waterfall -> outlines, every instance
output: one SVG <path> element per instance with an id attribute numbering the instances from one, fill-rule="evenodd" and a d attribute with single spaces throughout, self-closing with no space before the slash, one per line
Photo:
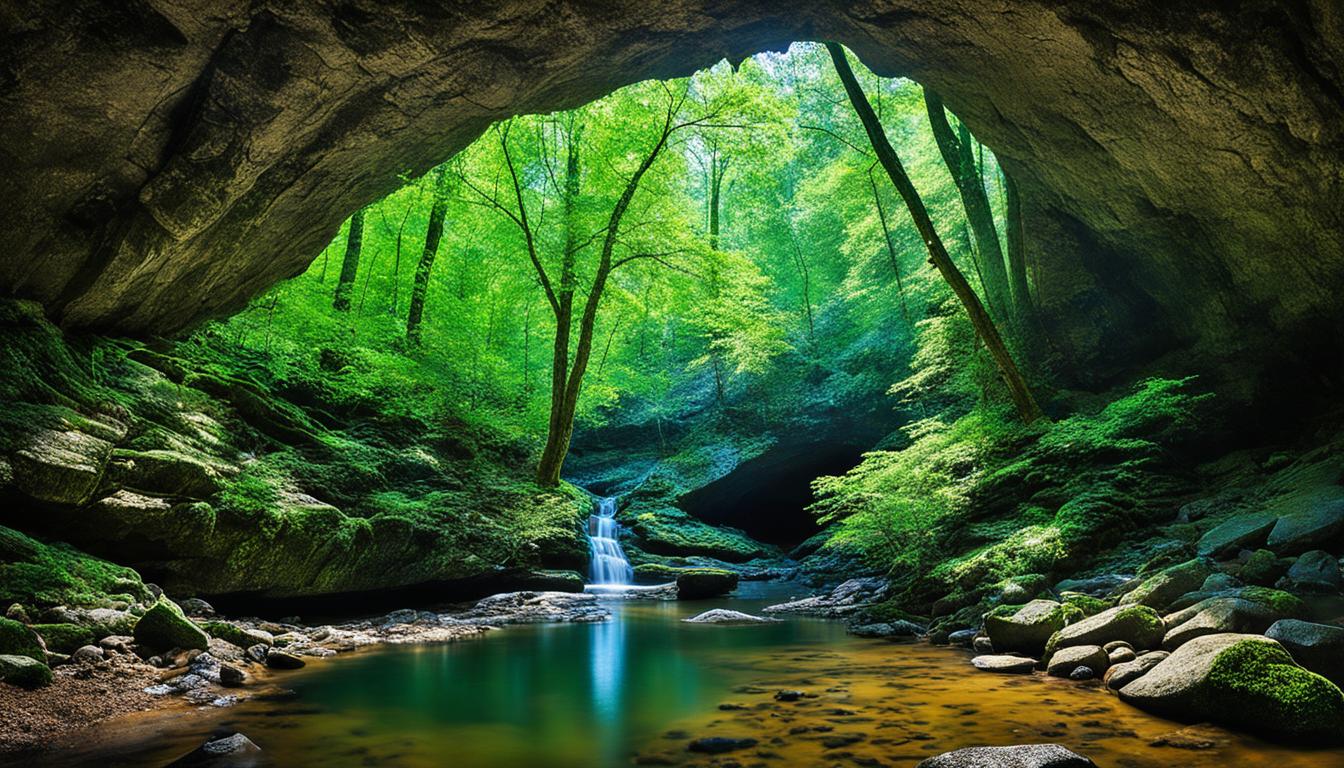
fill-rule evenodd
<path id="1" fill-rule="evenodd" d="M 633 570 L 618 541 L 619 526 L 615 519 L 616 501 L 613 497 L 599 499 L 595 513 L 590 516 L 588 528 L 591 557 L 591 582 L 596 585 L 622 586 L 631 584 L 633 577 Z"/>

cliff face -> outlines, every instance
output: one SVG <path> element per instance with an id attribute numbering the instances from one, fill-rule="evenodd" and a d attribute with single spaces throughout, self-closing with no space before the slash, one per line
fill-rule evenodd
<path id="1" fill-rule="evenodd" d="M 1321 353 L 1312 340 L 1339 337 L 1344 269 L 1344 17 L 1334 0 L 1241 2 L 1234 11 L 1154 0 L 777 2 L 543 3 L 527 0 L 481 4 L 306 0 L 228 5 L 190 0 L 151 0 L 121 4 L 29 0 L 0 13 L 0 197 L 8 203 L 8 246 L 0 256 L 0 291 L 36 299 L 64 325 L 138 334 L 169 334 L 230 310 L 306 265 L 350 212 L 461 149 L 492 121 L 514 114 L 571 107 L 638 79 L 683 75 L 725 56 L 735 59 L 796 40 L 840 39 L 883 75 L 907 75 L 935 88 L 1018 177 L 1026 198 L 1030 258 L 1051 343 L 1085 384 L 1147 366 L 1180 349 L 1181 367 L 1213 369 L 1244 350 L 1260 361 Z"/>

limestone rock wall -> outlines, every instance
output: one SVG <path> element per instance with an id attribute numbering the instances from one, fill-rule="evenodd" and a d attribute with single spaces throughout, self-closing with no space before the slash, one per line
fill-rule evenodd
<path id="1" fill-rule="evenodd" d="M 494 3 L 327 0 L 268 2 L 21 0 L 0 10 L 0 196 L 7 204 L 7 247 L 0 254 L 0 291 L 39 300 L 63 324 L 139 334 L 172 334 L 204 318 L 233 311 L 274 282 L 302 271 L 351 211 L 447 158 L 497 118 L 576 105 L 641 78 L 684 75 L 723 56 L 735 58 L 800 39 L 840 39 L 883 75 L 909 75 L 934 87 L 1019 177 L 1028 201 L 1028 249 L 1051 344 L 1083 383 L 1101 384 L 1137 369 L 1225 369 L 1338 358 L 1344 266 L 1344 14 L 1335 0 L 1170 3 L 1163 0 L 778 0 L 768 3 L 722 0 L 593 3 L 510 0 Z"/>

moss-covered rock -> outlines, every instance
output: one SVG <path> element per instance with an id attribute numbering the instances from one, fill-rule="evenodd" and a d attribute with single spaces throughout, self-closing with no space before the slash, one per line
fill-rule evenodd
<path id="1" fill-rule="evenodd" d="M 677 578 L 687 568 L 667 565 L 662 563 L 644 563 L 633 567 L 634 579 L 637 584 L 662 584 L 674 582 Z"/>
<path id="2" fill-rule="evenodd" d="M 0 682 L 6 683 L 26 688 L 33 688 L 42 687 L 50 684 L 52 680 L 52 674 L 50 668 L 44 663 L 25 655 L 0 654 Z"/>
<path id="3" fill-rule="evenodd" d="M 985 615 L 984 626 L 996 652 L 1003 653 L 1014 652 L 1039 657 L 1051 636 L 1082 615 L 1077 609 L 1052 600 L 1034 600 L 1022 606 L 1003 606 Z"/>
<path id="4" fill-rule="evenodd" d="M 640 550 L 659 555 L 688 556 L 701 555 L 735 563 L 775 554 L 771 548 L 734 529 L 716 527 L 703 522 L 674 507 L 666 506 L 635 506 L 624 512 L 619 519 L 634 538 Z"/>
<path id="5" fill-rule="evenodd" d="M 1111 608 L 1063 628 L 1050 638 L 1047 649 L 1048 654 L 1059 648 L 1081 645 L 1102 645 L 1114 641 L 1124 641 L 1136 649 L 1155 649 L 1161 644 L 1165 629 L 1163 619 L 1150 607 L 1138 605 L 1128 605 Z"/>
<path id="6" fill-rule="evenodd" d="M 1266 547 L 1282 555 L 1291 555 L 1318 548 L 1332 549 L 1344 539 L 1344 490 L 1337 486 L 1327 486 L 1317 494 L 1303 501 L 1297 510 L 1279 518 L 1266 540 Z"/>
<path id="7" fill-rule="evenodd" d="M 1257 635 L 1218 634 L 1199 637 L 1183 645 L 1145 675 L 1119 689 L 1123 700 L 1159 714 L 1187 721 L 1207 720 L 1280 738 L 1338 742 L 1344 738 L 1344 693 L 1328 680 L 1296 665 L 1290 656 L 1277 642 Z"/>
<path id="8" fill-rule="evenodd" d="M 0 654 L 28 657 L 39 662 L 45 662 L 46 657 L 37 634 L 30 628 L 18 622 L 5 618 L 0 618 Z"/>
<path id="9" fill-rule="evenodd" d="M 73 429 L 61 430 L 43 428 L 35 430 L 24 438 L 20 446 L 10 457 L 14 485 L 27 495 L 39 501 L 63 505 L 77 505 L 86 502 L 97 488 L 112 450 L 112 442 Z"/>
<path id="10" fill-rule="evenodd" d="M 739 578 L 737 573 L 721 569 L 695 568 L 684 570 L 677 575 L 676 582 L 678 599 L 689 600 L 711 598 L 727 594 L 737 588 Z"/>
<path id="11" fill-rule="evenodd" d="M 244 649 L 260 644 L 268 646 L 274 644 L 274 636 L 270 633 L 257 629 L 246 628 L 226 621 L 215 620 L 203 622 L 201 626 L 209 635 Z"/>
<path id="12" fill-rule="evenodd" d="M 72 653 L 80 647 L 93 644 L 95 640 L 94 633 L 89 628 L 69 623 L 56 623 L 54 624 L 34 624 L 30 628 L 41 637 L 48 650 L 68 654 Z"/>
<path id="13" fill-rule="evenodd" d="M 100 605 L 110 597 L 133 602 L 149 600 L 150 593 L 134 570 L 93 557 L 62 543 L 44 543 L 12 529 L 0 526 L 0 604 L 18 603 L 29 608 L 55 605 L 86 606 Z"/>
<path id="14" fill-rule="evenodd" d="M 205 631 L 189 620 L 175 604 L 161 597 L 140 619 L 135 626 L 133 634 L 137 643 L 153 651 L 162 651 L 174 648 L 207 650 L 209 638 Z"/>
<path id="15" fill-rule="evenodd" d="M 1253 513 L 1234 516 L 1205 533 L 1196 544 L 1197 553 L 1202 557 L 1217 557 L 1241 549 L 1263 544 L 1277 520 L 1277 516 L 1271 513 Z"/>
<path id="16" fill-rule="evenodd" d="M 112 454 L 110 471 L 118 485 L 129 489 L 176 497 L 206 499 L 223 489 L 226 479 L 238 473 L 237 468 L 201 453 L 189 453 L 184 450 L 167 450 L 163 449 L 142 451 L 127 449 L 115 449 Z"/>
<path id="17" fill-rule="evenodd" d="M 1094 616 L 1111 607 L 1109 602 L 1092 596 L 1074 592 L 1067 592 L 1060 595 L 1060 602 L 1078 609 L 1084 617 Z"/>
<path id="18" fill-rule="evenodd" d="M 1161 610 L 1165 608 L 1182 595 L 1200 588 L 1206 578 L 1214 572 L 1210 563 L 1202 559 L 1194 559 L 1164 569 L 1144 580 L 1135 589 L 1121 597 L 1119 602 L 1123 605 L 1139 604 Z"/>
<path id="19" fill-rule="evenodd" d="M 1259 549 L 1252 553 L 1250 557 L 1241 566 L 1237 573 L 1238 578 L 1245 583 L 1262 586 L 1271 586 L 1281 577 L 1285 574 L 1288 568 L 1288 563 L 1282 560 L 1273 552 L 1267 549 Z"/>

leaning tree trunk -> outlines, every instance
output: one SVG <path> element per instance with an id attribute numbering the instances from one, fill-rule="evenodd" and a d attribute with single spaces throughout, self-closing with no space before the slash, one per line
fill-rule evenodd
<path id="1" fill-rule="evenodd" d="M 344 312 L 349 310 L 351 305 L 351 296 L 357 275 L 362 247 L 365 209 L 360 209 L 353 214 L 348 232 L 346 250 L 333 301 L 333 309 Z"/>
<path id="2" fill-rule="evenodd" d="M 844 50 L 837 43 L 827 43 L 826 47 L 855 111 L 862 123 L 879 161 L 902 197 L 927 248 L 931 261 L 962 303 L 976 331 L 989 350 L 1008 388 L 1012 399 L 1023 421 L 1029 424 L 1043 416 L 1040 408 L 1015 363 L 994 323 L 970 285 L 952 260 L 934 227 L 921 198 L 891 145 L 848 63 Z"/>
<path id="3" fill-rule="evenodd" d="M 446 215 L 448 199 L 445 171 L 441 165 L 435 175 L 435 195 L 430 214 L 427 232 L 421 256 L 416 268 L 407 320 L 406 334 L 408 345 L 419 346 L 421 342 L 421 325 L 426 297 L 433 265 L 442 237 Z"/>
<path id="4" fill-rule="evenodd" d="M 985 286 L 987 300 L 995 316 L 1005 323 L 1014 321 L 1008 274 L 994 221 L 993 214 L 980 172 L 974 158 L 970 135 L 964 124 L 960 125 L 959 137 L 950 126 L 942 100 L 936 93 L 926 88 L 924 94 L 928 116 L 937 145 L 947 167 L 955 182 L 979 255 L 978 261 Z"/>

